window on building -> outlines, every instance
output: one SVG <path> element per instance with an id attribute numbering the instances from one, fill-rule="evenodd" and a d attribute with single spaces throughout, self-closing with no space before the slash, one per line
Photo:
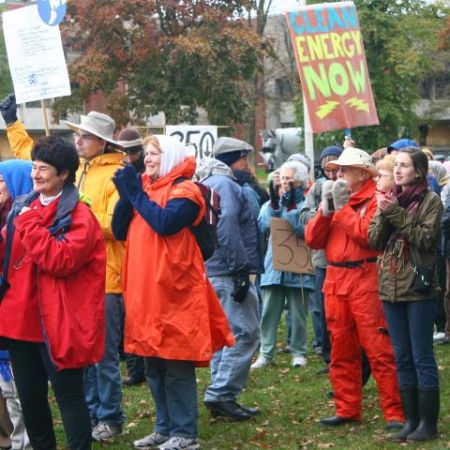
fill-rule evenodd
<path id="1" fill-rule="evenodd" d="M 275 80 L 275 92 L 277 97 L 282 101 L 291 101 L 293 97 L 292 87 L 288 78 L 284 77 L 285 78 L 279 78 Z"/>

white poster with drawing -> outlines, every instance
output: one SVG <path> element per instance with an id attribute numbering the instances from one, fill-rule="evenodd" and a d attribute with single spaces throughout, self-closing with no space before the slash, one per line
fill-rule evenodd
<path id="1" fill-rule="evenodd" d="M 62 44 L 60 31 L 58 26 L 48 26 L 40 18 L 37 4 L 2 13 L 3 27 L 10 71 L 14 87 L 17 103 L 20 103 L 71 95 L 70 83 Z"/>
<path id="2" fill-rule="evenodd" d="M 170 125 L 166 127 L 166 134 L 177 138 L 186 145 L 192 145 L 195 149 L 196 159 L 201 160 L 205 158 L 212 157 L 212 149 L 214 144 L 217 139 L 217 126 L 183 125 Z"/>

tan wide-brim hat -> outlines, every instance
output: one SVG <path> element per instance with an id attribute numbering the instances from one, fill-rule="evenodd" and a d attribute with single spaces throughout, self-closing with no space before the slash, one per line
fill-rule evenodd
<path id="1" fill-rule="evenodd" d="M 122 149 L 122 145 L 113 139 L 113 136 L 115 128 L 115 121 L 109 115 L 94 111 L 90 111 L 87 116 L 81 116 L 80 124 L 76 124 L 68 121 L 62 121 L 75 131 L 82 130 L 94 135 L 105 141 L 106 141 Z"/>
<path id="2" fill-rule="evenodd" d="M 371 156 L 366 152 L 360 149 L 348 147 L 341 154 L 338 159 L 328 162 L 325 169 L 332 170 L 336 169 L 340 166 L 344 166 L 355 167 L 367 171 L 372 177 L 376 177 L 378 174 L 378 172 L 372 161 Z"/>

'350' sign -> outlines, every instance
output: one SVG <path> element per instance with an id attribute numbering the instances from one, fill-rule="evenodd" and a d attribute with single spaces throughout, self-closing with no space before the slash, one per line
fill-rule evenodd
<path id="1" fill-rule="evenodd" d="M 179 125 L 173 126 L 171 125 L 166 127 L 166 134 L 177 138 L 186 145 L 192 145 L 195 149 L 196 159 L 201 160 L 208 157 L 212 157 L 212 151 L 214 144 L 217 139 L 217 126 L 197 126 Z"/>

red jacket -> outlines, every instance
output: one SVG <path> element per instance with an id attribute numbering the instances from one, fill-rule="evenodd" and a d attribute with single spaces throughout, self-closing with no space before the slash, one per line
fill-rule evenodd
<path id="1" fill-rule="evenodd" d="M 46 342 L 51 358 L 58 370 L 84 367 L 100 361 L 104 353 L 105 337 L 105 322 L 104 301 L 106 260 L 104 239 L 98 223 L 89 208 L 83 202 L 78 202 L 72 212 L 70 229 L 60 236 L 52 236 L 47 228 L 53 223 L 60 197 L 44 208 L 38 199 L 31 203 L 31 210 L 15 218 L 15 231 L 11 249 L 8 279 L 10 286 L 0 304 L 0 335 L 13 339 L 34 342 Z M 1 259 L 5 256 L 5 239 L 0 247 Z"/>
<path id="2" fill-rule="evenodd" d="M 160 235 L 154 231 L 140 215 L 135 213 L 128 230 L 125 261 L 124 292 L 126 314 L 125 335 L 125 351 L 142 356 L 153 356 L 165 359 L 194 361 L 198 366 L 207 366 L 214 352 L 225 346 L 232 346 L 234 342 L 227 320 L 219 301 L 207 278 L 201 252 L 191 231 L 186 227 L 171 235 Z M 198 224 L 206 210 L 204 200 L 198 187 L 190 181 L 173 184 L 180 177 L 191 178 L 196 167 L 194 158 L 189 158 L 168 174 L 151 183 L 147 175 L 142 176 L 144 190 L 150 199 L 163 208 L 170 199 L 181 198 L 188 199 L 200 206 L 200 211 L 193 225 Z"/>
<path id="3" fill-rule="evenodd" d="M 369 179 L 361 190 L 351 195 L 348 204 L 329 217 L 325 217 L 319 212 L 307 223 L 305 230 L 305 240 L 308 246 L 313 249 L 325 249 L 326 261 L 340 262 L 360 260 L 379 256 L 379 251 L 371 249 L 368 242 L 368 228 L 377 208 L 375 195 L 375 182 Z"/>

